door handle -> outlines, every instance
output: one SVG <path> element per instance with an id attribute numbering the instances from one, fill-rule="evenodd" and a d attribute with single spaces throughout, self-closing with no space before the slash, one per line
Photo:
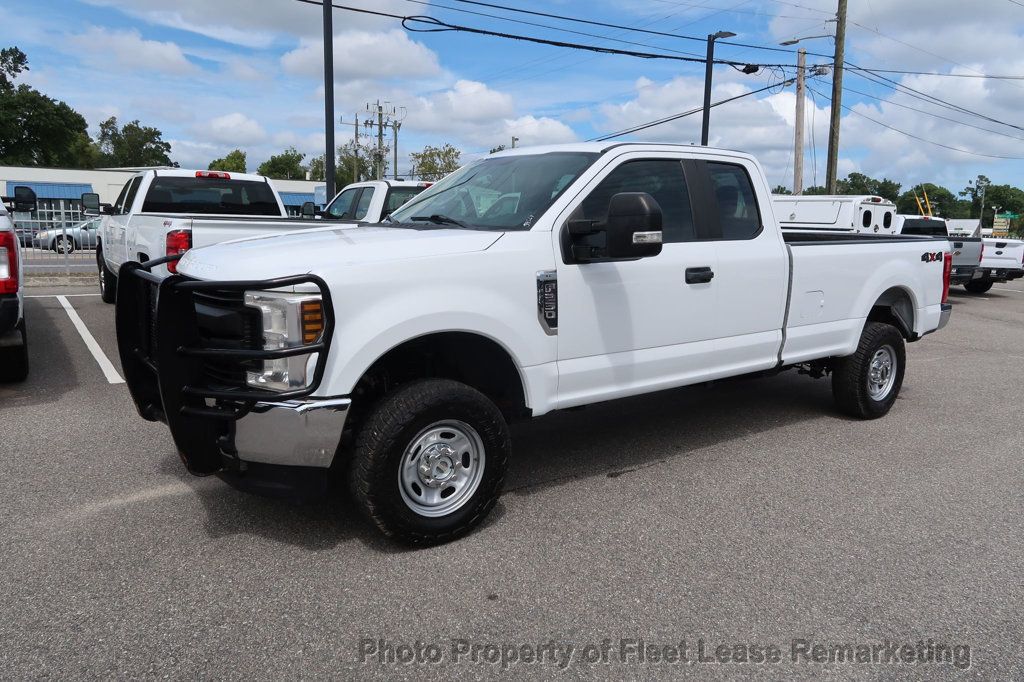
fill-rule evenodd
<path id="1" fill-rule="evenodd" d="M 687 284 L 692 284 L 707 283 L 711 282 L 714 276 L 714 273 L 710 267 L 705 266 L 703 267 L 694 267 L 686 268 L 685 273 L 685 280 Z"/>

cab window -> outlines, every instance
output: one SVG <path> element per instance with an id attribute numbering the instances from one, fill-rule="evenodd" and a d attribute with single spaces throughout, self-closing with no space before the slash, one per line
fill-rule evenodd
<path id="1" fill-rule="evenodd" d="M 375 190 L 371 188 L 365 188 L 359 197 L 353 216 L 356 220 L 361 220 L 365 218 L 369 210 L 370 204 Z"/>
<path id="2" fill-rule="evenodd" d="M 757 236 L 761 230 L 761 219 L 752 183 L 746 169 L 739 165 L 715 162 L 707 162 L 707 168 L 711 182 L 714 200 L 718 213 L 722 240 L 749 240 Z"/>
<path id="3" fill-rule="evenodd" d="M 327 210 L 330 216 L 337 218 L 350 218 L 352 205 L 361 188 L 352 188 L 341 192 L 329 206 Z"/>
<path id="4" fill-rule="evenodd" d="M 663 243 L 692 241 L 696 239 L 689 195 L 681 162 L 677 160 L 661 159 L 628 161 L 611 172 L 591 193 L 583 202 L 579 210 L 579 219 L 601 221 L 605 220 L 611 197 L 621 192 L 646 192 L 654 198 L 660 207 L 663 215 Z"/>

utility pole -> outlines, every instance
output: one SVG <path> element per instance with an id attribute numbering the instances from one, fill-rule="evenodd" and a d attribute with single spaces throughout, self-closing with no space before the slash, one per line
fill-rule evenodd
<path id="1" fill-rule="evenodd" d="M 398 180 L 398 134 L 401 127 L 401 121 L 395 121 L 392 123 L 393 137 L 393 179 Z"/>
<path id="2" fill-rule="evenodd" d="M 847 15 L 847 0 L 838 0 L 838 8 L 836 22 L 835 49 L 834 56 L 832 90 L 830 112 L 830 126 L 828 150 L 826 182 L 826 190 L 828 194 L 835 194 L 837 187 L 837 166 L 839 149 L 840 127 L 842 108 L 842 84 L 845 44 L 845 35 Z"/>
<path id="3" fill-rule="evenodd" d="M 794 165 L 793 194 L 798 195 L 802 194 L 803 169 L 804 154 L 803 149 L 804 140 L 805 102 L 805 74 L 806 50 L 801 47 L 798 51 L 796 81 L 795 135 L 794 140 Z"/>
<path id="4" fill-rule="evenodd" d="M 325 134 L 326 139 L 325 164 L 326 196 L 328 201 L 334 196 L 335 186 L 335 167 L 334 106 L 333 31 L 333 3 L 325 1 L 323 5 L 324 72 L 325 106 Z"/>
<path id="5" fill-rule="evenodd" d="M 702 123 L 701 142 L 701 146 L 707 146 L 709 137 L 709 125 L 711 102 L 711 92 L 713 72 L 714 56 L 714 40 L 733 37 L 737 34 L 726 31 L 719 31 L 714 34 L 707 35 L 707 44 L 706 61 Z"/>

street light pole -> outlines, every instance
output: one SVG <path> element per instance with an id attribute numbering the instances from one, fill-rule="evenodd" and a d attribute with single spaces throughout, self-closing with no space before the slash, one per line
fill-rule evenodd
<path id="1" fill-rule="evenodd" d="M 325 108 L 325 172 L 326 190 L 325 195 L 329 201 L 333 198 L 335 189 L 334 91 L 333 62 L 333 2 L 323 1 L 324 70 Z"/>
<path id="2" fill-rule="evenodd" d="M 713 72 L 714 54 L 714 40 L 733 37 L 737 34 L 726 31 L 720 31 L 707 36 L 706 68 L 705 72 L 704 95 L 702 121 L 701 146 L 707 146 L 709 138 L 709 125 L 711 102 L 711 92 Z"/>

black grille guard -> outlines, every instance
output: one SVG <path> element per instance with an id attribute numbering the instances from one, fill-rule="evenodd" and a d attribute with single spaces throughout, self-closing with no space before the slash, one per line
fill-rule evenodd
<path id="1" fill-rule="evenodd" d="M 119 269 L 115 319 L 119 354 L 126 383 L 140 416 L 147 420 L 165 422 L 170 429 L 180 455 L 190 472 L 203 475 L 215 472 L 223 467 L 223 457 L 234 455 L 234 422 L 247 414 L 259 401 L 281 401 L 305 397 L 314 393 L 322 381 L 334 326 L 333 308 L 327 284 L 319 277 L 309 274 L 265 280 L 229 281 L 194 280 L 177 274 L 162 278 L 150 272 L 151 268 L 179 259 L 180 254 L 141 263 L 127 262 Z M 314 284 L 323 300 L 324 330 L 317 343 L 276 350 L 206 347 L 200 335 L 193 292 L 218 291 L 272 290 L 301 284 Z M 214 359 L 222 363 L 283 358 L 317 352 L 317 358 L 311 382 L 306 388 L 280 392 L 257 389 L 234 389 L 230 387 L 210 387 L 202 365 L 205 360 Z"/>

